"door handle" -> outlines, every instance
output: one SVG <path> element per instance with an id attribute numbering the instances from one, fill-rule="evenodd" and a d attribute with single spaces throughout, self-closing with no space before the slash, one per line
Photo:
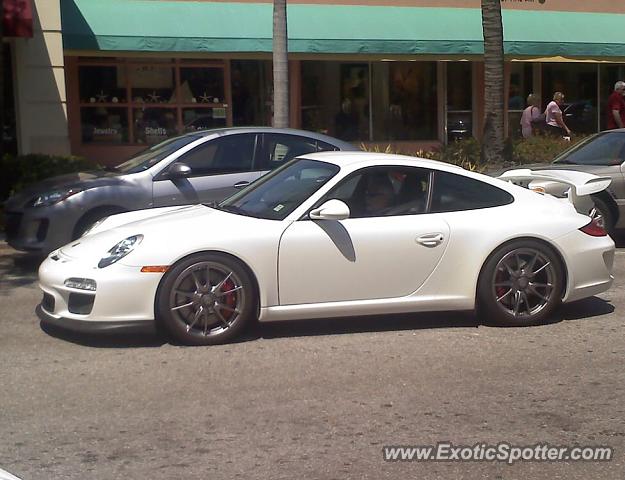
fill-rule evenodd
<path id="1" fill-rule="evenodd" d="M 248 181 L 241 181 L 234 184 L 233 187 L 239 189 L 244 187 L 250 184 L 250 182 Z"/>
<path id="2" fill-rule="evenodd" d="M 426 247 L 432 248 L 438 246 L 444 241 L 444 237 L 442 233 L 433 233 L 429 234 L 422 235 L 416 238 L 416 242 Z"/>

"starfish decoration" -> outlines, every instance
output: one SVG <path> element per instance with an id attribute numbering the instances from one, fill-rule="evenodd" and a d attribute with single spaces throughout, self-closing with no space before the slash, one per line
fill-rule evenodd
<path id="1" fill-rule="evenodd" d="M 207 95 L 206 92 L 203 92 L 203 95 L 201 96 L 200 97 L 201 102 L 204 103 L 209 103 L 210 101 L 210 96 Z"/>
<path id="2" fill-rule="evenodd" d="M 98 95 L 96 95 L 97 101 L 101 103 L 105 103 L 108 98 L 108 95 L 105 95 L 102 89 Z"/>
<path id="3" fill-rule="evenodd" d="M 153 103 L 158 103 L 160 98 L 160 96 L 155 93 L 157 92 L 153 91 L 152 94 L 148 95 L 149 100 Z"/>

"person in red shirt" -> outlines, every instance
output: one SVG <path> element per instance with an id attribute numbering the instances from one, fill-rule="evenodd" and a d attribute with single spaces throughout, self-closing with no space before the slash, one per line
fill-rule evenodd
<path id="1" fill-rule="evenodd" d="M 610 96 L 608 100 L 607 111 L 608 116 L 607 123 L 607 129 L 625 128 L 625 82 L 621 81 L 617 81 L 614 88 L 614 92 Z"/>

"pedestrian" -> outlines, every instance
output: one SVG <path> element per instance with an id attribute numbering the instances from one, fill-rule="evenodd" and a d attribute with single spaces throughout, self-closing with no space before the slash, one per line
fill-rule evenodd
<path id="1" fill-rule="evenodd" d="M 621 81 L 617 81 L 615 84 L 614 89 L 608 100 L 607 111 L 608 118 L 607 119 L 607 129 L 625 128 L 625 82 Z"/>
<path id="2" fill-rule="evenodd" d="M 563 103 L 565 98 L 563 93 L 558 91 L 554 93 L 552 101 L 547 106 L 545 111 L 546 119 L 546 130 L 549 134 L 560 137 L 571 137 L 571 131 L 564 122 L 563 115 L 560 107 Z"/>
<path id="3" fill-rule="evenodd" d="M 533 123 L 535 124 L 540 121 L 541 117 L 540 104 L 540 97 L 534 93 L 530 93 L 527 98 L 527 108 L 523 111 L 520 122 L 522 135 L 525 138 L 530 138 L 533 134 Z"/>

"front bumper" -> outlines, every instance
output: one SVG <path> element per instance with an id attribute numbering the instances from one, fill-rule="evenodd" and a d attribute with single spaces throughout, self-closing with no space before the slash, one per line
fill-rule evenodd
<path id="1" fill-rule="evenodd" d="M 47 253 L 71 241 L 75 225 L 82 212 L 75 210 L 64 204 L 58 204 L 47 207 L 18 209 L 9 207 L 4 214 L 6 227 L 7 243 L 17 250 Z"/>
<path id="2" fill-rule="evenodd" d="M 81 331 L 148 330 L 154 328 L 154 305 L 156 292 L 163 273 L 140 273 L 140 267 L 125 266 L 119 262 L 101 270 L 91 262 L 68 257 L 58 252 L 53 252 L 39 267 L 39 284 L 45 298 L 36 310 L 45 322 L 69 329 Z M 65 281 L 70 278 L 89 279 L 95 282 L 95 291 L 65 286 Z"/>
<path id="3" fill-rule="evenodd" d="M 116 333 L 120 332 L 127 333 L 145 333 L 154 334 L 156 330 L 154 321 L 116 321 L 98 322 L 59 317 L 47 312 L 41 304 L 36 307 L 36 313 L 43 323 L 67 330 L 83 333 Z"/>

